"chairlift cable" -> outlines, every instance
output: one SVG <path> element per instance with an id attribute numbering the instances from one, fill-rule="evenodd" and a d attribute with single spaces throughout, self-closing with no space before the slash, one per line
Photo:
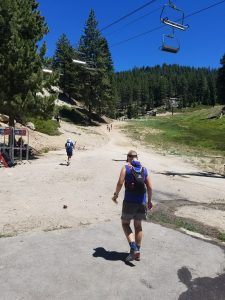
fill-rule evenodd
<path id="1" fill-rule="evenodd" d="M 156 9 L 151 11 L 150 12 L 143 15 L 133 20 L 126 24 L 122 27 L 118 28 L 118 29 L 111 32 L 105 35 L 108 37 L 108 36 L 113 34 L 119 31 L 120 31 L 130 25 L 150 15 L 157 11 L 161 10 L 161 7 L 160 7 Z"/>
<path id="2" fill-rule="evenodd" d="M 190 14 L 187 15 L 183 18 L 185 19 L 190 17 L 194 15 L 209 9 L 214 7 L 225 2 L 225 0 L 218 2 L 207 7 L 199 10 Z"/>
<path id="3" fill-rule="evenodd" d="M 135 39 L 144 35 L 146 35 L 162 28 L 166 26 L 167 25 L 163 25 L 156 27 L 150 30 L 139 34 L 129 38 L 125 40 L 119 42 L 112 45 L 111 47 L 114 47 L 127 42 L 131 40 Z"/>
<path id="4" fill-rule="evenodd" d="M 112 45 L 111 46 L 111 47 L 115 47 L 127 42 L 128 42 L 132 40 L 140 37 L 151 33 L 162 28 L 166 26 L 165 24 L 160 26 L 159 26 L 147 31 L 134 36 L 129 38 L 125 40 L 123 40 L 119 42 Z M 223 0 L 201 9 L 192 13 L 191 13 L 184 17 L 184 19 L 188 18 L 195 15 L 212 8 L 221 4 L 225 2 L 225 0 Z"/>
<path id="5" fill-rule="evenodd" d="M 157 1 L 158 0 L 152 0 L 134 10 L 127 14 L 117 20 L 106 26 L 101 29 L 100 32 L 102 32 L 102 31 L 107 29 L 120 22 L 126 18 L 143 9 L 144 8 Z"/>

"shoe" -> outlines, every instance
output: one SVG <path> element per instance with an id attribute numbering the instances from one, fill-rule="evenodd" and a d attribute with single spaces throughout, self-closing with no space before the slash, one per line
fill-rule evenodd
<path id="1" fill-rule="evenodd" d="M 136 262 L 137 261 L 140 261 L 140 252 L 139 250 L 135 257 Z"/>
<path id="2" fill-rule="evenodd" d="M 138 260 L 138 256 L 140 261 L 140 253 L 141 252 L 137 251 L 131 249 L 129 254 L 126 258 L 125 261 L 128 262 L 135 260 Z"/>

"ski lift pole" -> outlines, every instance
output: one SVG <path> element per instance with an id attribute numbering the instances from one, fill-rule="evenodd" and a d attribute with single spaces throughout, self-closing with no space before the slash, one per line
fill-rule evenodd
<path id="1" fill-rule="evenodd" d="M 6 146 L 5 141 L 6 143 L 5 138 L 5 133 L 4 136 L 4 140 L 3 147 L 3 151 L 5 151 L 5 144 Z"/>
<path id="2" fill-rule="evenodd" d="M 11 143 L 10 147 L 11 157 L 12 163 L 14 163 L 14 145 L 15 147 L 14 143 L 15 139 L 15 134 L 14 129 L 15 128 L 11 127 L 11 133 L 10 131 L 11 139 Z"/>

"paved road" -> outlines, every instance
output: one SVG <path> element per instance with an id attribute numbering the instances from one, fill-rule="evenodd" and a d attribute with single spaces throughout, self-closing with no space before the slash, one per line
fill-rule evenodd
<path id="1" fill-rule="evenodd" d="M 123 261 L 127 251 L 128 247 L 123 235 L 119 219 L 79 228 L 28 234 L 10 238 L 0 239 L 0 300 L 30 299 L 34 300 L 57 299 L 90 299 L 94 300 L 111 299 L 185 300 L 225 300 L 225 259 L 224 250 L 217 246 L 173 230 L 150 223 L 144 223 L 144 229 L 145 235 L 142 250 L 142 261 L 128 264 Z"/>

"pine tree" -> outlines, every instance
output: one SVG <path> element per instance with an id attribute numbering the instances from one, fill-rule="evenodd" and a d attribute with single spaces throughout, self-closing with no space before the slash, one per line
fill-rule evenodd
<path id="1" fill-rule="evenodd" d="M 116 88 L 119 99 L 118 107 L 122 109 L 126 108 L 129 105 L 135 106 L 136 99 L 139 99 L 139 107 L 142 107 L 141 111 L 144 111 L 143 107 L 146 103 L 146 110 L 163 105 L 167 101 L 169 104 L 169 99 L 174 97 L 178 99 L 179 103 L 179 107 L 184 107 L 199 104 L 214 105 L 216 100 L 215 89 L 216 77 L 217 71 L 204 68 L 197 68 L 184 67 L 176 65 L 168 65 L 164 64 L 162 67 L 158 65 L 154 67 L 136 68 L 130 71 L 115 73 L 115 80 Z M 129 112 L 133 112 L 130 108 Z"/>
<path id="2" fill-rule="evenodd" d="M 75 50 L 72 46 L 69 40 L 66 35 L 67 34 L 62 34 L 58 41 L 56 45 L 56 50 L 53 59 L 52 65 L 54 70 L 58 71 L 59 77 L 60 77 L 59 81 L 59 85 L 63 92 L 67 93 L 72 97 L 78 98 L 79 96 L 79 67 L 72 61 L 77 58 L 77 55 Z"/>
<path id="3" fill-rule="evenodd" d="M 37 94 L 43 91 L 43 76 L 42 65 L 44 53 L 44 48 L 40 54 L 37 45 L 48 31 L 46 24 L 38 9 L 38 4 L 36 0 L 1 0 L 0 7 L 0 106 L 1 112 L 9 115 L 9 125 L 13 127 L 15 118 L 21 119 L 32 114 L 45 116 L 53 111 L 54 103 L 54 96 L 46 97 L 42 94 Z"/>
<path id="4" fill-rule="evenodd" d="M 218 71 L 217 84 L 217 90 L 218 102 L 221 104 L 225 104 L 225 53 L 220 61 L 220 62 L 222 66 Z"/>
<path id="5" fill-rule="evenodd" d="M 216 81 L 214 77 L 214 74 L 212 74 L 209 76 L 208 83 L 210 96 L 209 94 L 210 104 L 210 105 L 214 106 L 216 103 L 216 96 L 217 98 L 216 91 Z"/>
<path id="6" fill-rule="evenodd" d="M 112 109 L 114 106 L 114 102 L 113 79 L 113 66 L 111 57 L 107 42 L 101 35 L 101 34 L 97 27 L 98 23 L 96 19 L 95 14 L 92 9 L 85 25 L 84 33 L 80 40 L 78 49 L 83 55 L 85 61 L 89 64 L 90 68 L 85 70 L 83 74 L 84 75 L 83 82 L 86 84 L 83 84 L 83 98 L 85 103 L 89 110 L 90 116 L 94 108 L 96 110 L 100 113 L 106 113 L 113 110 Z"/>
<path id="7" fill-rule="evenodd" d="M 114 70 L 113 63 L 110 51 L 108 45 L 107 41 L 106 39 L 102 37 L 100 43 L 101 52 L 98 58 L 97 65 L 100 72 L 101 70 L 100 77 L 100 84 L 98 89 L 99 99 L 101 99 L 101 102 L 99 104 L 100 109 L 99 111 L 101 114 L 104 113 L 113 117 L 115 116 L 115 96 L 116 92 L 115 87 L 115 83 Z"/>

